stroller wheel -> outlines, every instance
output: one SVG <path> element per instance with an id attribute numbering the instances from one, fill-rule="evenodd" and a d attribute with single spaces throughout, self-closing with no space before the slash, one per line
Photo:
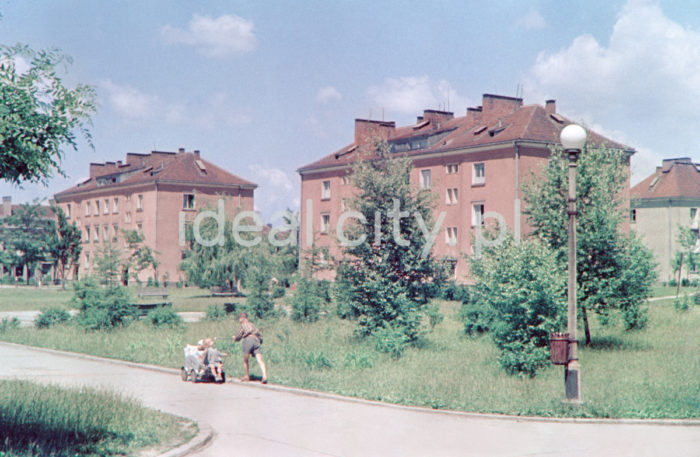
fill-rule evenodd
<path id="1" fill-rule="evenodd" d="M 189 380 L 189 376 L 187 370 L 183 367 L 181 367 L 180 375 L 182 380 L 182 381 L 186 382 Z"/>
<path id="2" fill-rule="evenodd" d="M 222 369 L 221 376 L 221 380 L 218 382 L 222 383 L 225 383 L 226 379 L 226 375 L 224 371 Z"/>

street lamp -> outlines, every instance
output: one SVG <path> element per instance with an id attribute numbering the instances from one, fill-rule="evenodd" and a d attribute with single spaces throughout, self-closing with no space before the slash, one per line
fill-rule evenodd
<path id="1" fill-rule="evenodd" d="M 567 329 L 569 336 L 567 362 L 565 372 L 565 388 L 567 400 L 573 402 L 581 402 L 580 383 L 580 366 L 577 354 L 576 269 L 576 171 L 578 157 L 586 141 L 586 132 L 580 125 L 570 124 L 562 129 L 560 135 L 560 141 L 569 160 L 568 177 L 568 214 L 569 218 L 568 229 L 568 296 L 567 319 Z"/>

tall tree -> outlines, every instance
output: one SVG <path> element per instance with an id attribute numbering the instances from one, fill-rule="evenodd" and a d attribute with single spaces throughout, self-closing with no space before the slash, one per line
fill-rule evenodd
<path id="1" fill-rule="evenodd" d="M 40 262 L 48 259 L 48 241 L 55 230 L 55 224 L 51 217 L 46 213 L 46 209 L 36 199 L 33 203 L 22 204 L 13 214 L 5 219 L 6 225 L 5 249 L 15 253 L 14 258 L 15 265 L 25 270 L 25 282 L 34 275 L 36 269 Z"/>
<path id="2" fill-rule="evenodd" d="M 61 173 L 62 146 L 67 145 L 77 148 L 75 129 L 81 131 L 86 140 L 91 144 L 91 138 L 88 128 L 90 117 L 95 112 L 95 92 L 91 87 L 79 84 L 73 89 L 65 87 L 57 72 L 57 68 L 69 64 L 71 59 L 55 49 L 35 51 L 24 45 L 0 46 L 0 178 L 18 184 L 24 181 L 45 182 L 56 171 Z"/>
<path id="3" fill-rule="evenodd" d="M 127 279 L 131 276 L 134 280 L 139 281 L 139 276 L 141 272 L 151 267 L 154 272 L 154 282 L 157 282 L 157 269 L 159 262 L 156 257 L 157 253 L 144 243 L 144 239 L 141 233 L 136 230 L 124 229 L 122 234 L 126 243 L 127 256 L 123 263 L 123 270 Z"/>
<path id="4" fill-rule="evenodd" d="M 697 267 L 699 255 L 695 250 L 698 240 L 698 233 L 687 226 L 679 225 L 678 230 L 677 240 L 679 248 L 676 252 L 672 263 L 673 271 L 676 272 L 680 271 L 682 273 L 685 266 L 686 278 L 688 278 L 691 271 L 694 271 Z"/>
<path id="5" fill-rule="evenodd" d="M 60 207 L 54 205 L 53 210 L 57 216 L 55 228 L 48 240 L 48 250 L 54 262 L 54 267 L 60 276 L 63 288 L 65 289 L 65 277 L 66 269 L 78 264 L 82 248 L 81 241 L 82 237 L 82 233 L 75 223 L 69 224 L 64 212 Z"/>
<path id="6" fill-rule="evenodd" d="M 585 148 L 578 161 L 577 176 L 577 282 L 578 286 L 577 299 L 584 323 L 586 343 L 592 342 L 588 320 L 588 311 L 592 310 L 601 317 L 602 322 L 608 322 L 612 310 L 621 310 L 627 328 L 642 327 L 646 321 L 643 305 L 645 299 L 651 292 L 651 286 L 655 277 L 651 252 L 634 239 L 624 233 L 621 228 L 626 212 L 626 203 L 623 199 L 623 191 L 627 183 L 627 159 L 621 151 L 607 148 Z M 533 229 L 533 235 L 545 241 L 557 255 L 561 267 L 565 269 L 568 254 L 567 241 L 568 160 L 560 149 L 554 149 L 543 176 L 539 178 L 532 174 L 530 182 L 523 187 L 527 208 L 525 212 Z M 627 294 L 631 289 L 637 291 L 632 295 Z"/>
<path id="7" fill-rule="evenodd" d="M 444 281 L 444 270 L 433 257 L 425 230 L 432 229 L 433 196 L 429 189 L 419 189 L 410 183 L 409 176 L 413 165 L 409 159 L 392 154 L 389 146 L 384 140 L 374 144 L 374 152 L 368 155 L 373 159 L 357 161 L 350 178 L 358 192 L 348 203 L 348 207 L 359 214 L 346 224 L 346 238 L 354 243 L 344 247 L 345 266 L 337 271 L 350 289 L 351 306 L 358 319 L 360 335 L 374 335 L 381 340 L 385 338 L 401 346 L 416 341 L 419 335 L 419 326 L 434 283 Z M 392 346 L 378 343 L 378 348 L 393 351 Z"/>

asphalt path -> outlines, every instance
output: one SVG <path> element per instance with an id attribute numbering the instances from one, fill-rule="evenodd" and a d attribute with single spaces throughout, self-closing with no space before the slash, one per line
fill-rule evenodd
<path id="1" fill-rule="evenodd" d="M 83 385 L 114 390 L 141 400 L 147 406 L 209 424 L 216 434 L 210 445 L 192 455 L 201 456 L 314 456 L 431 456 L 501 456 L 505 457 L 542 456 L 593 456 L 638 457 L 651 456 L 700 457 L 700 426 L 680 422 L 660 423 L 543 420 L 448 413 L 392 406 L 306 393 L 268 384 L 229 382 L 223 385 L 184 383 L 175 372 L 152 370 L 136 366 L 0 343 L 0 378 L 20 378 L 63 385 Z"/>

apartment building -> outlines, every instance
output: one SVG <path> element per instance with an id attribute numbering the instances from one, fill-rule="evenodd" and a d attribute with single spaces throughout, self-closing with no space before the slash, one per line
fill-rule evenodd
<path id="1" fill-rule="evenodd" d="M 183 256 L 185 247 L 181 244 L 181 225 L 192 222 L 201 208 L 210 207 L 216 210 L 219 200 L 223 199 L 227 221 L 240 211 L 253 211 L 254 191 L 257 185 L 233 174 L 203 159 L 199 151 L 186 152 L 183 147 L 177 152 L 152 151 L 148 154 L 127 153 L 125 161 L 98 163 L 90 163 L 90 177 L 79 184 L 55 195 L 55 201 L 64 211 L 70 222 L 75 222 L 83 233 L 83 251 L 80 263 L 80 271 L 90 273 L 94 268 L 94 257 L 105 242 L 114 242 L 123 247 L 122 229 L 137 230 L 143 235 L 145 244 L 155 251 L 159 265 L 157 271 L 151 269 L 141 272 L 139 279 L 143 281 L 153 277 L 175 281 L 183 279 L 183 274 L 178 268 Z"/>
<path id="2" fill-rule="evenodd" d="M 555 100 L 549 100 L 543 105 L 524 105 L 521 98 L 484 94 L 481 106 L 466 109 L 465 116 L 457 117 L 451 112 L 426 109 L 413 125 L 398 127 L 392 122 L 356 119 L 353 142 L 337 151 L 298 169 L 301 179 L 300 247 L 302 252 L 312 247 L 326 249 L 332 258 L 342 258 L 342 252 L 337 242 L 336 224 L 345 207 L 344 200 L 350 198 L 354 191 L 348 176 L 355 161 L 367 156 L 368 147 L 378 138 L 386 140 L 395 154 L 411 157 L 414 166 L 410 178 L 415 185 L 432 189 L 436 196 L 435 221 L 441 212 L 445 213 L 443 227 L 433 247 L 433 255 L 452 264 L 454 279 L 467 282 L 467 255 L 474 251 L 473 241 L 476 227 L 484 224 L 486 219 L 501 220 L 518 238 L 529 231 L 523 211 L 521 187 L 533 172 L 537 173 L 550 157 L 550 148 L 558 143 L 561 129 L 572 122 L 557 112 Z M 626 154 L 628 167 L 632 149 L 589 130 L 587 144 L 619 149 Z M 324 272 L 322 276 L 331 277 L 333 272 Z"/>
<path id="3" fill-rule="evenodd" d="M 663 160 L 662 165 L 656 168 L 654 173 L 633 187 L 631 191 L 631 213 L 630 222 L 631 228 L 639 234 L 643 241 L 652 251 L 658 264 L 657 269 L 660 281 L 668 281 L 674 278 L 672 263 L 676 253 L 680 250 L 678 239 L 679 227 L 683 226 L 692 230 L 696 238 L 696 252 L 700 252 L 700 164 L 694 162 L 689 158 L 674 158 Z"/>

